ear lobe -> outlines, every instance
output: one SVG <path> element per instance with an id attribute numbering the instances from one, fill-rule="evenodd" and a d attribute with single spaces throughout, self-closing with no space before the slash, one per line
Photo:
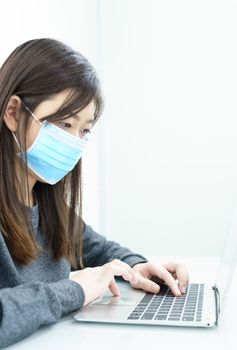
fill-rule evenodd
<path id="1" fill-rule="evenodd" d="M 18 128 L 18 124 L 20 116 L 21 106 L 21 99 L 16 95 L 12 95 L 9 100 L 7 105 L 3 119 L 5 124 L 8 128 L 10 130 L 13 132 L 16 132 Z"/>

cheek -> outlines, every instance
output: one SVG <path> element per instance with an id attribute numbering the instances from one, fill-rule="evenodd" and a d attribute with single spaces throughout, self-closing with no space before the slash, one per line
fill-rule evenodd
<path id="1" fill-rule="evenodd" d="M 30 123 L 32 124 L 28 125 L 26 133 L 26 149 L 28 149 L 33 143 L 36 137 L 37 136 L 40 129 L 40 125 L 39 125 L 36 123 Z"/>

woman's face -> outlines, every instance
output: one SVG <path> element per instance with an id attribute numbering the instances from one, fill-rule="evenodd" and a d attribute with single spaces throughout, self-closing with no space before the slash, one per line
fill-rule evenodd
<path id="1" fill-rule="evenodd" d="M 92 128 L 94 119 L 95 105 L 93 101 L 81 111 L 77 114 L 73 116 L 63 120 L 53 122 L 55 125 L 61 128 L 71 134 L 78 137 L 83 138 L 86 134 Z M 52 114 L 57 111 L 66 99 L 70 91 L 69 90 L 65 90 L 59 93 L 52 98 L 42 102 L 37 107 L 33 112 L 39 121 L 46 116 Z M 28 123 L 26 133 L 26 148 L 28 149 L 33 143 L 41 127 L 40 123 L 36 121 L 32 116 Z"/>
<path id="2" fill-rule="evenodd" d="M 95 106 L 93 101 L 82 110 L 73 116 L 63 120 L 52 122 L 57 126 L 61 128 L 65 131 L 73 135 L 79 137 L 83 139 L 86 134 L 92 128 L 94 120 Z M 50 99 L 44 101 L 38 105 L 36 109 L 32 111 L 37 119 L 40 120 L 46 116 L 55 113 L 62 105 L 67 98 L 70 91 L 65 89 L 63 92 L 57 94 Z M 33 143 L 38 134 L 41 127 L 41 124 L 31 116 L 28 122 L 26 133 L 26 149 L 28 149 Z M 28 178 L 31 184 L 35 184 L 35 181 L 45 182 L 40 178 L 28 167 Z M 19 122 L 19 133 L 18 137 L 24 137 L 24 134 L 22 130 L 23 124 L 21 121 L 26 117 L 22 115 Z"/>

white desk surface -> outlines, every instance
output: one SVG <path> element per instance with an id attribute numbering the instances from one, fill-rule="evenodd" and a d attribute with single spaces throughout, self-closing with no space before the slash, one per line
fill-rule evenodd
<path id="1" fill-rule="evenodd" d="M 150 326 L 120 325 L 85 323 L 85 324 L 74 321 L 72 317 L 74 313 L 61 319 L 57 324 L 50 326 L 42 327 L 34 334 L 18 343 L 8 347 L 8 349 L 25 350 L 47 350 L 45 349 L 56 350 L 68 349 L 91 350 L 123 350 L 132 349 L 140 350 L 153 349 L 178 350 L 204 350 L 209 349 L 218 350 L 222 350 L 226 347 L 230 350 L 237 348 L 237 342 L 236 335 L 237 331 L 235 314 L 237 316 L 237 302 L 232 302 L 237 286 L 237 272 L 236 270 L 229 293 L 224 312 L 220 320 L 218 327 L 212 328 L 193 328 Z M 190 272 L 190 282 L 205 282 L 214 283 L 219 260 L 215 258 L 190 258 L 188 257 L 166 258 L 162 260 L 177 261 L 181 261 L 187 264 Z"/>

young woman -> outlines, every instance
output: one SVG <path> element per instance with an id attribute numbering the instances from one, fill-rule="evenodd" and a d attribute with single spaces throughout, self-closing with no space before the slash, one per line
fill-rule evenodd
<path id="1" fill-rule="evenodd" d="M 155 293 L 159 292 L 159 286 L 153 279 L 165 281 L 176 296 L 183 293 L 188 282 L 188 274 L 184 265 L 172 263 L 161 265 L 151 262 L 114 242 L 107 240 L 83 222 L 81 213 L 82 209 L 81 178 L 81 157 L 89 142 L 88 135 L 100 116 L 102 109 L 102 98 L 99 82 L 93 67 L 82 55 L 59 41 L 47 38 L 31 40 L 17 47 L 2 66 L 0 72 L 0 311 L 0 347 L 6 346 L 23 338 L 37 330 L 40 326 L 54 323 L 63 315 L 81 308 L 101 295 L 109 288 L 113 295 L 120 295 L 114 277 L 119 276 L 128 281 L 132 287 Z M 77 271 L 70 279 L 69 274 L 72 269 Z"/>

